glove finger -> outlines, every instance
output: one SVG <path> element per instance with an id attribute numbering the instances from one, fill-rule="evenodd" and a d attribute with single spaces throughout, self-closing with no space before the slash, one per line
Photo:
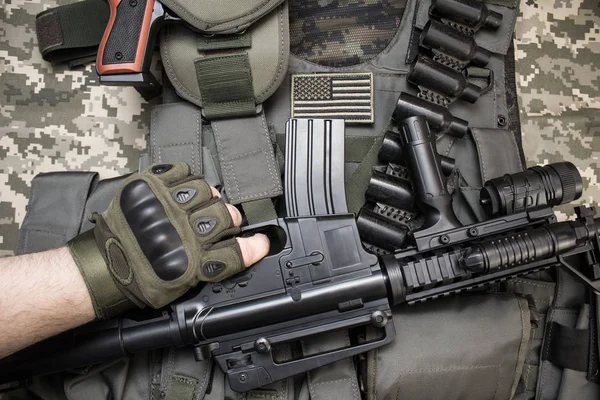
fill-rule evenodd
<path id="1" fill-rule="evenodd" d="M 180 162 L 172 163 L 154 164 L 146 168 L 144 172 L 156 177 L 164 182 L 168 185 L 175 183 L 182 180 L 190 175 L 190 167 L 186 163 Z"/>
<path id="2" fill-rule="evenodd" d="M 219 243 L 205 253 L 200 266 L 197 271 L 197 277 L 198 281 L 211 282 L 217 282 L 227 278 L 240 272 L 245 269 L 243 257 L 238 241 L 235 238 Z"/>
<path id="3" fill-rule="evenodd" d="M 194 179 L 192 180 L 187 180 L 181 183 L 178 183 L 170 189 L 172 198 L 182 209 L 187 211 L 206 204 L 214 198 L 214 194 L 211 187 L 202 179 Z"/>
<path id="4" fill-rule="evenodd" d="M 212 199 L 208 206 L 193 211 L 188 218 L 190 223 L 200 243 L 213 243 L 219 241 L 223 236 L 231 234 L 230 229 L 234 227 L 234 216 L 226 204 L 220 199 Z M 241 216 L 235 217 L 241 220 Z M 239 214 L 239 211 L 235 211 Z"/>

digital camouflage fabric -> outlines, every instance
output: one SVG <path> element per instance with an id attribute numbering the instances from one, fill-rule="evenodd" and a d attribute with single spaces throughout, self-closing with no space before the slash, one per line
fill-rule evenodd
<path id="1" fill-rule="evenodd" d="M 73 170 L 90 170 L 99 172 L 103 179 L 136 170 L 139 151 L 145 147 L 145 136 L 149 126 L 150 108 L 133 88 L 100 87 L 93 64 L 84 69 L 72 70 L 63 65 L 52 66 L 43 60 L 38 50 L 35 29 L 35 15 L 42 11 L 69 2 L 48 0 L 13 0 L 2 2 L 0 9 L 0 256 L 12 254 L 18 240 L 18 228 L 24 217 L 32 178 L 42 172 Z"/>
<path id="2" fill-rule="evenodd" d="M 534 1 L 528 0 L 521 5 L 521 14 L 518 18 L 515 31 L 516 79 L 519 100 L 524 152 L 528 165 L 543 164 L 565 160 L 573 162 L 580 169 L 584 182 L 584 192 L 579 202 L 588 205 L 597 204 L 600 199 L 600 19 L 600 3 L 596 0 L 578 0 L 566 2 Z M 573 206 L 566 205 L 556 208 L 559 219 L 564 219 L 573 213 Z"/>
<path id="3" fill-rule="evenodd" d="M 92 170 L 107 178 L 136 170 L 138 153 L 145 147 L 145 136 L 149 130 L 150 108 L 132 88 L 99 86 L 93 65 L 79 70 L 70 70 L 65 66 L 52 66 L 41 59 L 35 34 L 35 14 L 70 1 L 14 0 L 3 2 L 0 11 L 0 256 L 12 254 L 17 242 L 19 224 L 23 222 L 32 178 L 40 172 L 72 170 Z M 600 117 L 596 115 L 600 106 L 600 6 L 596 0 L 553 2 L 528 0 L 522 4 L 515 37 L 517 78 L 525 155 L 529 165 L 566 159 L 575 163 L 584 175 L 585 191 L 581 201 L 589 204 L 600 198 L 598 157 L 600 153 Z M 406 0 L 291 0 L 292 51 L 306 59 L 328 65 L 347 65 L 369 59 L 386 46 L 394 32 Z M 358 8 L 365 11 L 360 17 L 351 17 L 342 9 L 330 20 L 311 20 L 311 7 L 335 7 L 339 5 Z M 360 38 L 359 48 L 351 48 L 348 41 Z"/>
<path id="4" fill-rule="evenodd" d="M 396 33 L 406 5 L 406 0 L 290 0 L 290 40 L 291 52 L 301 58 L 318 64 L 333 67 L 340 67 L 362 63 L 373 58 L 387 47 Z"/>

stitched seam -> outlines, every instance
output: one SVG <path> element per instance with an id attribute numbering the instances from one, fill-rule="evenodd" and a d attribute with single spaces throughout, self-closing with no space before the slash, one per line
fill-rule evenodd
<path id="1" fill-rule="evenodd" d="M 201 125 L 201 113 L 198 109 L 196 112 L 196 125 L 197 141 L 198 147 L 197 145 L 198 159 L 197 164 L 197 169 L 196 171 L 198 175 L 203 173 L 202 156 L 202 148 Z"/>
<path id="2" fill-rule="evenodd" d="M 156 149 L 156 120 L 157 108 L 152 109 L 152 124 L 151 128 L 152 144 L 152 149 Z M 155 161 L 155 155 L 153 150 L 151 157 L 153 164 Z M 157 160 L 160 161 L 160 159 Z"/>
<path id="3" fill-rule="evenodd" d="M 163 55 L 161 51 L 161 55 L 165 62 L 164 64 L 166 68 L 167 75 L 171 82 L 183 97 L 192 102 L 196 102 L 197 105 L 202 106 L 202 100 L 200 96 L 197 96 L 189 91 L 180 81 L 175 71 L 171 62 L 170 53 L 166 49 L 169 49 L 169 40 L 168 29 L 165 29 L 164 37 L 165 45 L 160 47 L 166 48 Z"/>
<path id="4" fill-rule="evenodd" d="M 263 151 L 261 150 L 253 150 L 255 151 L 250 151 L 234 157 L 226 159 L 224 157 L 223 161 L 227 161 L 228 162 L 240 159 L 246 156 L 260 153 Z"/>
<path id="5" fill-rule="evenodd" d="M 280 83 L 283 79 L 283 75 L 282 73 L 284 61 L 286 59 L 285 54 L 285 49 L 286 49 L 284 37 L 285 36 L 284 27 L 284 16 L 283 10 L 285 6 L 279 6 L 281 9 L 278 18 L 280 30 L 280 37 L 281 39 L 279 43 L 280 51 L 279 62 L 277 70 L 274 78 L 271 82 L 268 87 L 259 94 L 255 96 L 258 104 L 259 98 L 266 95 L 266 93 L 270 91 L 275 84 L 279 82 Z M 265 98 L 260 101 L 261 102 L 267 99 Z M 281 75 L 281 80 L 279 78 Z"/>
<path id="6" fill-rule="evenodd" d="M 492 399 L 495 399 L 498 390 L 499 384 L 500 371 L 500 367 L 499 365 L 496 369 L 497 372 L 496 375 L 497 376 L 496 383 L 493 395 L 492 394 Z"/>
<path id="7" fill-rule="evenodd" d="M 219 22 L 211 22 L 202 20 L 193 15 L 190 11 L 180 6 L 178 3 L 167 0 L 169 8 L 177 9 L 178 14 L 184 14 L 190 19 L 198 23 L 206 24 L 207 28 L 221 25 L 225 25 L 226 23 L 230 23 L 234 21 L 240 21 L 244 18 L 248 18 L 248 16 L 255 14 L 258 10 L 263 9 L 266 5 L 270 3 L 270 0 L 266 0 L 261 4 L 242 16 Z"/>
<path id="8" fill-rule="evenodd" d="M 228 171 L 228 163 L 222 159 L 223 145 L 221 141 L 218 125 L 215 123 L 212 124 L 213 131 L 217 144 L 217 148 L 221 162 L 222 172 L 223 177 L 226 188 L 234 189 L 231 185 L 231 177 Z M 234 193 L 228 193 L 229 197 L 232 198 L 237 197 L 232 194 Z M 238 190 L 238 195 L 239 197 L 239 188 Z"/>
<path id="9" fill-rule="evenodd" d="M 268 128 L 266 123 L 266 119 L 264 113 L 261 113 L 261 117 L 260 115 L 264 136 L 267 146 L 265 151 L 265 155 L 267 159 L 269 171 L 272 179 L 273 187 L 270 192 L 274 195 L 278 194 L 281 188 L 280 182 L 279 181 L 274 174 L 274 172 L 276 169 L 274 158 L 271 150 L 272 148 L 272 143 L 270 137 Z"/>
<path id="10" fill-rule="evenodd" d="M 511 142 L 513 146 L 517 155 L 518 164 L 521 171 L 522 170 L 524 169 L 521 160 L 519 156 L 518 157 L 519 152 L 514 135 L 511 134 L 513 133 L 508 132 L 510 137 L 510 144 Z"/>
<path id="11" fill-rule="evenodd" d="M 513 282 L 517 283 L 521 283 L 527 285 L 535 286 L 545 288 L 551 288 L 551 289 L 555 287 L 555 284 L 548 283 L 546 284 L 538 282 L 531 282 L 521 278 L 512 278 Z"/>
<path id="12" fill-rule="evenodd" d="M 316 383 L 312 384 L 315 386 L 324 385 L 332 383 L 342 382 L 345 381 L 353 379 L 350 377 L 346 377 L 348 378 L 343 378 L 329 381 Z"/>
<path id="13" fill-rule="evenodd" d="M 78 232 L 79 232 L 81 227 L 85 212 L 85 206 L 92 180 L 93 180 L 94 174 L 90 174 L 87 179 L 85 183 L 86 183 L 86 189 L 83 193 L 82 191 L 79 201 L 79 205 L 78 210 L 80 210 L 79 214 L 80 214 L 78 221 L 77 230 L 76 234 Z"/>
<path id="14" fill-rule="evenodd" d="M 546 378 L 546 374 L 543 373 L 543 362 L 544 361 L 540 360 L 541 365 L 540 366 L 538 374 L 541 374 L 542 380 L 540 385 L 540 389 L 539 393 L 536 393 L 536 399 L 542 398 L 541 397 L 544 391 L 545 382 Z M 550 323 L 549 337 L 548 340 L 550 340 L 552 335 L 552 326 L 551 322 L 553 321 L 554 309 L 551 309 L 549 317 L 546 323 Z M 542 350 L 546 345 L 546 341 L 544 340 L 542 347 Z M 546 354 L 546 351 L 543 351 L 544 355 Z"/>
<path id="15" fill-rule="evenodd" d="M 482 168 L 483 182 L 485 182 L 488 180 L 486 176 L 487 175 L 485 163 L 485 159 L 482 152 L 481 146 L 478 139 L 476 134 L 472 135 L 477 146 L 477 147 Z"/>
<path id="16" fill-rule="evenodd" d="M 231 104 L 236 104 L 250 102 L 253 104 L 256 104 L 254 98 L 244 98 L 246 99 L 228 101 L 214 102 L 207 102 L 205 105 L 205 107 L 210 106 L 208 105 L 222 104 L 226 105 Z"/>
<path id="17" fill-rule="evenodd" d="M 39 232 L 48 234 L 52 234 L 66 238 L 66 234 L 55 231 L 40 229 L 30 228 L 26 228 L 26 231 L 29 232 Z"/>
<path id="18" fill-rule="evenodd" d="M 495 364 L 491 365 L 471 366 L 455 366 L 444 368 L 434 368 L 416 369 L 404 370 L 396 371 L 399 373 L 414 373 L 433 372 L 456 371 L 461 371 L 465 370 L 482 369 L 499 368 L 502 366 L 499 364 Z"/>

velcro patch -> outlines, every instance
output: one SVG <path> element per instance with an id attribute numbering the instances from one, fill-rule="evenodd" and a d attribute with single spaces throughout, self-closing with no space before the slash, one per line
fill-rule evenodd
<path id="1" fill-rule="evenodd" d="M 373 92 L 373 73 L 328 73 L 326 74 L 298 74 L 292 76 L 291 112 L 292 118 L 329 118 L 344 119 L 346 123 L 374 123 Z"/>

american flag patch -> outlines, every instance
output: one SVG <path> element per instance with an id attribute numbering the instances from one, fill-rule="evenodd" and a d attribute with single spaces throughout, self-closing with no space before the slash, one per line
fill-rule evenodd
<path id="1" fill-rule="evenodd" d="M 291 111 L 292 118 L 329 118 L 344 119 L 346 123 L 374 123 L 373 94 L 373 73 L 333 73 L 331 74 L 300 74 L 292 76 L 292 88 Z"/>

